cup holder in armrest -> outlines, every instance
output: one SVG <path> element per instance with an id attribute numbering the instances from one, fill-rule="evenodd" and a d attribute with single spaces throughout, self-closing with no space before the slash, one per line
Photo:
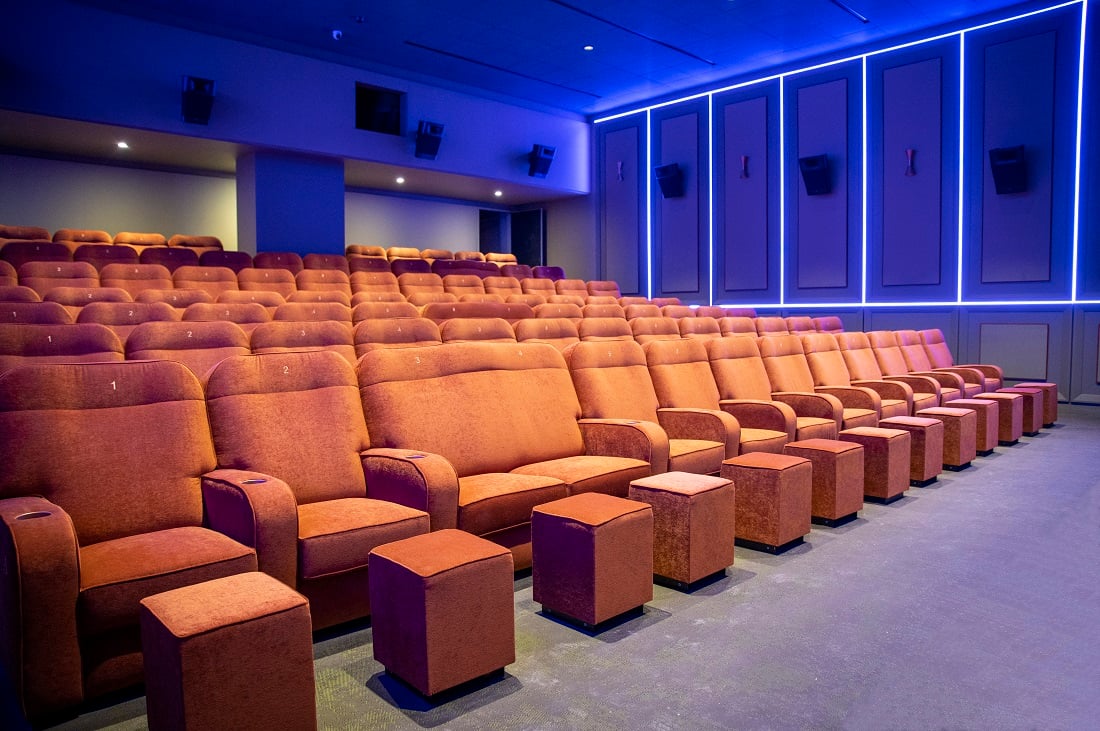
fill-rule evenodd
<path id="1" fill-rule="evenodd" d="M 48 511 L 33 511 L 21 514 L 15 517 L 16 520 L 29 520 L 39 518 L 48 517 L 52 515 L 52 512 Z"/>
<path id="2" fill-rule="evenodd" d="M 247 478 L 249 479 L 242 480 L 240 484 L 248 485 L 263 484 L 269 481 L 265 478 Z"/>

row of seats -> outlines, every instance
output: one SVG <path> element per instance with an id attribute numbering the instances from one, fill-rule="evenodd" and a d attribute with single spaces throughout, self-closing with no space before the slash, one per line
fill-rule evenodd
<path id="1" fill-rule="evenodd" d="M 149 248 L 166 247 L 181 247 L 194 249 L 197 254 L 210 250 L 220 250 L 224 247 L 218 237 L 175 234 L 169 238 L 159 233 L 119 232 L 113 236 L 104 230 L 62 228 L 51 234 L 46 228 L 31 226 L 10 226 L 0 224 L 0 251 L 13 244 L 17 250 L 25 249 L 26 245 L 45 244 L 58 244 L 66 248 L 70 255 L 83 245 L 114 245 L 126 247 L 139 253 Z M 60 250 L 50 245 L 42 250 L 51 253 Z"/>
<path id="2" fill-rule="evenodd" d="M 10 621 L 2 639 L 28 715 L 54 710 L 141 680 L 136 600 L 153 593 L 258 567 L 307 595 L 316 628 L 369 614 L 366 556 L 373 547 L 432 529 L 458 528 L 508 546 L 519 568 L 530 564 L 530 509 L 571 494 L 595 491 L 625 497 L 630 481 L 671 469 L 714 473 L 723 459 L 751 451 L 779 451 L 790 439 L 835 438 L 839 429 L 918 409 L 910 394 L 928 394 L 920 403 L 938 404 L 975 388 L 991 391 L 1002 376 L 994 366 L 931 368 L 933 359 L 951 358 L 938 331 L 908 331 L 667 340 L 578 342 L 560 352 L 543 344 L 466 342 L 412 348 L 406 341 L 367 348 L 354 365 L 336 353 L 313 350 L 227 355 L 205 369 L 199 379 L 177 364 L 158 359 L 123 363 L 26 363 L 0 374 L 0 433 L 20 435 L 0 442 L 0 520 L 6 533 L 0 549 L 15 578 L 3 596 Z M 870 357 L 881 374 L 897 361 L 928 370 L 896 379 L 861 377 Z M 395 326 L 432 322 L 426 318 L 367 321 Z"/>

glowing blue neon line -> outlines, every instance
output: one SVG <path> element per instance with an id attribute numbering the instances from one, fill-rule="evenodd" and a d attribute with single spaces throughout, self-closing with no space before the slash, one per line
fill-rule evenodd
<path id="1" fill-rule="evenodd" d="M 957 191 L 958 207 L 957 223 L 958 231 L 957 258 L 957 301 L 961 303 L 963 299 L 963 279 L 965 228 L 964 205 L 966 194 L 964 187 L 965 181 L 964 169 L 965 152 L 965 33 L 959 35 L 959 135 L 958 166 L 958 187 Z"/>
<path id="2" fill-rule="evenodd" d="M 779 305 L 783 304 L 785 300 L 785 269 L 786 235 L 785 219 L 786 214 L 785 179 L 786 154 L 785 145 L 785 78 L 781 76 L 779 80 L 779 189 L 780 193 L 779 210 L 779 236 L 780 240 L 779 259 Z"/>
<path id="3" fill-rule="evenodd" d="M 1088 8 L 1088 0 L 1083 0 L 1081 16 L 1076 121 L 1074 191 L 1072 235 L 1071 294 L 1071 301 L 1077 302 L 1079 254 L 1080 205 L 1081 157 L 1084 91 L 1084 80 L 1086 57 L 1086 27 Z"/>
<path id="4" fill-rule="evenodd" d="M 708 96 L 708 138 L 709 142 L 708 157 L 708 175 L 709 179 L 708 192 L 708 221 L 709 243 L 708 271 L 709 291 L 708 303 L 713 303 L 714 299 L 715 233 L 714 202 L 714 130 L 713 107 L 713 96 Z"/>
<path id="5" fill-rule="evenodd" d="M 645 137 L 646 153 L 646 243 L 647 276 L 646 295 L 651 300 L 653 296 L 653 253 L 652 180 L 653 176 L 651 154 L 651 112 L 646 109 L 646 133 Z"/>
<path id="6" fill-rule="evenodd" d="M 868 113 L 867 58 L 865 55 L 862 60 L 861 84 L 862 90 L 862 117 L 861 124 L 862 128 L 861 149 L 862 154 L 861 189 L 861 302 L 865 303 L 867 299 L 867 266 L 868 244 L 867 193 L 868 177 L 867 173 L 868 163 Z"/>

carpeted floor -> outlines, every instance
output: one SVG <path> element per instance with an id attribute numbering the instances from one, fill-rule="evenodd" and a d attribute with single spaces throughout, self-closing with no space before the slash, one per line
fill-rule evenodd
<path id="1" fill-rule="evenodd" d="M 688 595 L 659 586 L 642 614 L 593 636 L 544 616 L 531 598 L 530 577 L 516 581 L 517 660 L 502 677 L 430 705 L 384 674 L 373 658 L 369 624 L 324 634 L 315 644 L 319 718 L 322 729 L 540 729 L 759 729 L 1096 729 L 1100 723 L 1100 408 L 1062 405 L 1059 425 L 977 461 L 969 471 L 943 474 L 938 482 L 888 506 L 866 504 L 857 521 L 836 529 L 814 527 L 805 544 L 778 558 L 741 548 L 725 577 Z M 145 729 L 144 697 L 134 697 L 93 709 L 57 728 Z"/>

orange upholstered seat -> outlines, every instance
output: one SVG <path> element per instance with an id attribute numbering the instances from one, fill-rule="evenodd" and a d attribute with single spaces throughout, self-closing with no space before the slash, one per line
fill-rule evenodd
<path id="1" fill-rule="evenodd" d="M 231 269 L 234 273 L 238 273 L 245 268 L 251 268 L 253 264 L 252 256 L 246 252 L 236 251 L 209 250 L 200 253 L 200 266 L 210 266 L 225 267 Z"/>
<path id="2" fill-rule="evenodd" d="M 114 332 L 124 347 L 131 332 L 139 325 L 146 322 L 164 322 L 179 321 L 182 312 L 165 303 L 93 302 L 82 308 L 77 319 L 77 323 L 95 323 L 104 325 Z"/>
<path id="3" fill-rule="evenodd" d="M 26 241 L 16 240 L 5 244 L 0 250 L 0 259 L 8 262 L 17 270 L 24 264 L 28 262 L 37 262 L 56 261 L 63 262 L 72 260 L 72 251 L 63 244 L 44 241 Z"/>
<path id="4" fill-rule="evenodd" d="M 452 318 L 442 322 L 440 326 L 440 334 L 443 343 L 482 342 L 494 342 L 501 343 L 516 342 L 516 336 L 511 325 L 505 320 L 501 318 Z"/>
<path id="5" fill-rule="evenodd" d="M 958 386 L 963 392 L 965 398 L 971 398 L 987 391 L 984 378 L 980 370 L 968 367 L 957 367 L 935 368 L 932 363 L 925 348 L 919 333 L 914 330 L 896 330 L 895 334 L 898 345 L 910 373 L 928 373 L 932 371 L 953 374 L 961 380 Z"/>
<path id="6" fill-rule="evenodd" d="M 237 273 L 239 287 L 243 291 L 266 291 L 279 293 L 284 299 L 297 289 L 295 275 L 286 269 L 276 268 L 244 268 Z"/>
<path id="7" fill-rule="evenodd" d="M 902 382 L 877 379 L 865 379 L 854 385 L 836 340 L 832 334 L 811 332 L 800 335 L 804 353 L 816 386 L 820 392 L 832 392 L 845 403 L 851 398 L 853 404 L 861 404 L 863 408 L 873 409 L 877 413 L 878 419 L 910 415 L 913 411 L 913 393 L 911 388 Z M 866 400 L 858 396 L 861 388 Z M 839 389 L 831 391 L 824 389 Z"/>
<path id="8" fill-rule="evenodd" d="M 167 247 L 167 239 L 161 234 L 153 232 L 119 232 L 114 236 L 113 243 L 117 245 L 124 245 L 132 248 L 139 254 L 147 248 L 156 247 Z"/>
<path id="9" fill-rule="evenodd" d="M 350 299 L 352 293 L 349 274 L 339 269 L 312 269 L 308 268 L 296 274 L 296 284 L 298 291 L 335 291 L 343 293 Z"/>
<path id="10" fill-rule="evenodd" d="M 351 325 L 341 322 L 329 321 L 303 322 L 274 321 L 260 324 L 251 332 L 250 341 L 253 354 L 289 352 L 299 352 L 305 350 L 328 350 L 336 353 L 345 359 L 351 366 L 355 365 L 357 358 L 353 342 Z"/>
<path id="11" fill-rule="evenodd" d="M 132 247 L 121 245 L 87 244 L 78 247 L 73 254 L 73 261 L 82 261 L 90 263 L 100 271 L 109 264 L 139 264 L 139 255 Z"/>
<path id="12" fill-rule="evenodd" d="M 123 361 L 123 348 L 116 335 L 108 328 L 95 324 L 20 324 L 0 324 L 0 372 L 22 365 L 34 363 L 89 362 Z"/>
<path id="13" fill-rule="evenodd" d="M 861 385 L 863 381 L 879 381 L 884 380 L 900 382 L 907 385 L 912 393 L 912 413 L 928 408 L 939 406 L 940 400 L 940 388 L 935 380 L 927 377 L 911 375 L 884 376 L 879 366 L 866 334 L 861 332 L 840 332 L 833 334 L 850 375 L 856 385 Z"/>
<path id="14" fill-rule="evenodd" d="M 580 342 L 577 326 L 572 319 L 565 318 L 531 318 L 517 321 L 514 326 L 516 338 L 519 342 L 536 342 L 550 344 L 561 352 L 574 343 Z"/>
<path id="15" fill-rule="evenodd" d="M 182 320 L 195 322 L 202 321 L 222 321 L 236 323 L 246 334 L 250 334 L 260 324 L 271 322 L 271 314 L 263 305 L 254 302 L 244 303 L 196 303 L 189 306 L 182 312 Z"/>
<path id="16" fill-rule="evenodd" d="M 19 268 L 19 284 L 35 290 L 43 298 L 50 289 L 61 286 L 72 287 L 100 287 L 99 274 L 95 267 L 86 262 L 65 261 L 47 262 L 25 262 Z"/>
<path id="17" fill-rule="evenodd" d="M 176 361 L 185 365 L 200 378 L 222 359 L 234 355 L 250 354 L 248 335 L 235 323 L 223 321 L 180 321 L 168 322 L 158 321 L 142 323 L 131 332 L 125 344 L 127 360 L 163 359 Z"/>
<path id="18" fill-rule="evenodd" d="M 338 270 L 346 274 L 350 275 L 349 263 L 345 255 L 335 254 L 310 253 L 303 256 L 303 265 L 305 270 L 317 269 L 328 270 Z"/>
<path id="19" fill-rule="evenodd" d="M 164 302 L 177 309 L 183 309 L 195 303 L 213 303 L 215 298 L 210 293 L 200 289 L 144 289 L 135 295 L 134 300 L 138 302 L 152 303 L 157 302 Z"/>
<path id="20" fill-rule="evenodd" d="M 657 340 L 680 340 L 680 334 L 679 327 L 676 319 L 663 317 L 638 317 L 629 320 L 634 339 L 639 343 L 643 344 Z"/>
<path id="21" fill-rule="evenodd" d="M 327 302 L 311 303 L 295 303 L 290 302 L 277 307 L 273 315 L 273 320 L 308 321 L 317 321 L 330 320 L 343 322 L 349 325 L 352 323 L 351 308 L 340 303 Z"/>
<path id="22" fill-rule="evenodd" d="M 582 341 L 621 340 L 633 340 L 633 333 L 628 321 L 622 318 L 612 317 L 614 318 L 583 318 L 578 325 L 578 335 Z"/>
<path id="23" fill-rule="evenodd" d="M 167 244 L 170 247 L 182 247 L 190 249 L 196 253 L 201 259 L 204 254 L 212 252 L 220 252 L 224 249 L 221 241 L 218 237 L 206 235 L 195 235 L 175 234 L 168 239 Z"/>
<path id="24" fill-rule="evenodd" d="M 44 302 L 33 300 L 3 302 L 0 306 L 0 324 L 70 324 L 74 321 L 66 308 L 55 302 Z M 26 288 L 19 288 L 32 294 L 33 290 Z"/>
<path id="25" fill-rule="evenodd" d="M 63 286 L 50 289 L 46 296 L 46 301 L 55 302 L 62 305 L 67 310 L 74 321 L 76 321 L 83 307 L 94 302 L 133 302 L 128 292 L 119 288 L 95 286 L 89 287 L 75 287 Z"/>
<path id="26" fill-rule="evenodd" d="M 977 370 L 983 375 L 985 392 L 995 392 L 1004 385 L 1004 379 L 1003 370 L 995 364 L 956 364 L 940 328 L 922 330 L 918 333 L 932 367 L 940 370 L 945 369 L 949 370 L 956 367 Z"/>
<path id="27" fill-rule="evenodd" d="M 709 339 L 722 337 L 720 326 L 718 322 L 715 318 L 706 316 L 698 316 L 694 317 L 686 317 L 678 319 L 678 325 L 681 337 L 688 339 Z"/>
<path id="28" fill-rule="evenodd" d="M 361 357 L 368 350 L 384 348 L 406 348 L 442 344 L 439 326 L 432 320 L 419 317 L 397 317 L 381 319 L 365 319 L 356 325 L 353 332 L 353 337 L 357 355 Z"/>
<path id="29" fill-rule="evenodd" d="M 164 266 L 171 272 L 183 266 L 199 266 L 199 255 L 189 247 L 164 247 L 148 247 L 140 252 L 139 261 L 143 264 L 156 264 Z"/>
<path id="30" fill-rule="evenodd" d="M 910 375 L 904 356 L 893 331 L 884 330 L 865 333 L 875 355 L 876 360 L 883 374 L 889 377 Z M 962 397 L 962 378 L 956 374 L 940 372 L 931 372 L 918 375 L 936 384 L 933 390 L 938 390 L 941 405 L 947 405 L 946 402 Z"/>
<path id="31" fill-rule="evenodd" d="M 239 287 L 237 275 L 235 271 L 227 267 L 213 266 L 181 266 L 174 271 L 172 276 L 175 289 L 202 289 L 216 299 L 223 291 L 237 291 Z"/>
<path id="32" fill-rule="evenodd" d="M 260 269 L 283 269 L 295 275 L 304 269 L 304 264 L 301 256 L 293 252 L 283 252 L 265 251 L 256 253 L 253 257 L 253 267 Z"/>
<path id="33" fill-rule="evenodd" d="M 122 288 L 127 291 L 136 299 L 138 294 L 147 289 L 173 290 L 172 275 L 166 267 L 158 264 L 109 264 L 100 269 L 100 282 L 101 286 Z"/>

